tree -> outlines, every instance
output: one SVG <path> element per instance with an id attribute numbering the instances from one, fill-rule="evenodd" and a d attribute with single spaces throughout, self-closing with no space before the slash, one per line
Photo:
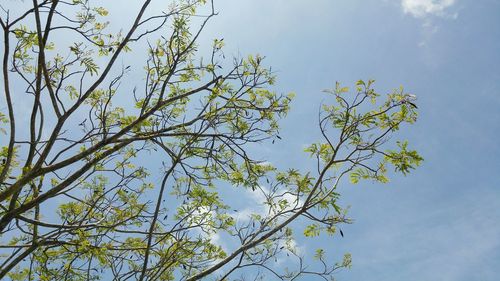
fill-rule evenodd
<path id="1" fill-rule="evenodd" d="M 293 279 L 304 274 L 327 278 L 340 268 L 350 266 L 350 256 L 337 263 L 326 261 L 323 248 L 316 251 L 317 266 L 314 271 L 307 268 L 303 256 L 295 249 L 295 235 L 317 236 L 322 232 L 335 235 L 338 224 L 351 222 L 339 204 L 337 187 L 347 175 L 354 184 L 363 178 L 387 183 L 388 165 L 405 175 L 423 159 L 404 142 L 394 142 L 389 140 L 403 123 L 415 123 L 417 115 L 412 96 L 398 89 L 381 101 L 373 86 L 373 81 L 358 81 L 353 92 L 342 86 L 326 91 L 333 105 L 322 105 L 318 126 L 324 139 L 306 148 L 318 168 L 307 172 L 291 169 L 281 171 L 261 159 L 254 159 L 249 148 L 253 143 L 269 144 L 279 137 L 278 122 L 288 111 L 292 95 L 279 95 L 268 89 L 276 78 L 259 55 L 233 59 L 230 68 L 222 53 L 223 39 L 214 39 L 209 57 L 201 58 L 197 41 L 206 24 L 216 13 L 213 3 L 202 0 L 177 1 L 156 15 L 150 0 L 144 0 L 134 17 L 124 27 L 105 21 L 109 11 L 87 0 L 34 0 L 2 3 L 1 26 L 3 30 L 3 98 L 1 110 L 0 215 L 1 246 L 0 277 L 15 280 L 197 280 L 209 276 L 220 280 L 232 278 L 249 268 L 257 275 L 266 273 L 282 279 Z M 259 195 L 264 201 L 263 209 L 246 215 L 237 212 L 242 203 L 233 196 L 243 192 Z M 272 265 L 276 258 L 296 258 L 296 268 L 281 270 Z M 122 65 L 131 55 L 145 58 L 144 65 Z M 215 237 L 223 239 L 226 245 L 222 247 Z"/>

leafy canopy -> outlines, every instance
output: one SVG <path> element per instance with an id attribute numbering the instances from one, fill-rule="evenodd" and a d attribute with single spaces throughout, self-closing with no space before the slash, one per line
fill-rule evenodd
<path id="1" fill-rule="evenodd" d="M 295 247 L 297 236 L 316 237 L 322 233 L 337 235 L 338 225 L 350 222 L 345 209 L 338 205 L 338 187 L 346 176 L 353 184 L 365 179 L 386 183 L 390 169 L 405 175 L 421 163 L 422 159 L 405 141 L 391 141 L 391 137 L 405 124 L 415 123 L 417 116 L 413 96 L 399 89 L 384 97 L 375 92 L 372 81 L 358 81 L 353 91 L 339 84 L 327 91 L 328 103 L 322 106 L 318 127 L 324 138 L 305 149 L 317 168 L 306 172 L 291 168 L 283 170 L 252 156 L 251 144 L 270 145 L 280 138 L 278 121 L 288 113 L 293 94 L 281 95 L 271 90 L 276 77 L 260 55 L 225 60 L 223 39 L 215 39 L 208 54 L 199 53 L 199 37 L 208 21 L 216 14 L 213 2 L 191 0 L 175 1 L 161 11 L 149 0 L 143 1 L 133 17 L 123 23 L 110 21 L 108 10 L 87 0 L 35 0 L 3 2 L 0 23 L 4 34 L 3 57 L 3 91 L 0 118 L 0 238 L 1 247 L 0 280 L 196 280 L 208 277 L 226 281 L 241 274 L 270 275 L 286 280 L 302 276 L 331 277 L 340 268 L 351 267 L 351 256 L 347 253 L 340 263 L 328 261 L 325 249 L 318 249 L 310 260 Z M 276 265 L 277 259 L 285 259 L 291 267 L 283 269 Z M 259 198 L 258 207 L 244 197 Z M 306 263 L 316 264 L 312 271 Z"/>

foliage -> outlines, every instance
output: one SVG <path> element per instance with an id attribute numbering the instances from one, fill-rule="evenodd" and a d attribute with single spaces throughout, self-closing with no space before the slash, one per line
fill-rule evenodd
<path id="1" fill-rule="evenodd" d="M 340 263 L 326 261 L 325 249 L 317 250 L 314 257 L 321 269 L 310 271 L 295 244 L 296 235 L 315 237 L 324 233 L 336 235 L 337 225 L 350 222 L 344 209 L 338 205 L 338 186 L 347 175 L 354 184 L 365 178 L 387 183 L 388 165 L 405 175 L 423 160 L 404 140 L 393 145 L 389 140 L 402 124 L 415 122 L 417 115 L 413 97 L 399 88 L 382 101 L 373 88 L 373 81 L 359 81 L 354 92 L 340 85 L 326 92 L 333 105 L 323 105 L 318 126 L 324 139 L 304 149 L 316 162 L 317 170 L 306 172 L 290 169 L 282 171 L 268 163 L 253 159 L 249 145 L 279 138 L 278 121 L 287 114 L 293 95 L 279 95 L 269 89 L 275 80 L 273 72 L 265 66 L 261 55 L 235 58 L 229 68 L 223 53 L 223 39 L 214 39 L 208 59 L 200 59 L 197 41 L 207 22 L 216 14 L 213 3 L 199 0 L 177 1 L 156 15 L 150 0 L 144 1 L 127 29 L 107 20 L 109 11 L 86 0 L 34 0 L 31 6 L 20 12 L 27 3 L 16 1 L 2 4 L 4 98 L 6 106 L 0 114 L 0 225 L 1 256 L 0 277 L 12 280 L 175 280 L 197 280 L 208 276 L 225 281 L 252 266 L 257 275 L 267 273 L 286 280 L 303 275 L 330 277 L 340 268 L 351 267 L 351 258 L 348 253 Z M 234 194 L 255 194 L 264 200 L 261 210 L 242 216 Z M 279 270 L 273 264 L 278 258 L 295 259 L 296 269 Z M 146 58 L 143 66 L 119 65 L 131 55 Z M 21 5 L 11 12 L 6 5 Z M 306 223 L 301 232 L 295 230 Z"/>

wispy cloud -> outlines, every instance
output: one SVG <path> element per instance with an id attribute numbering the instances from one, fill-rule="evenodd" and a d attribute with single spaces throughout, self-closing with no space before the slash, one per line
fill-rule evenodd
<path id="1" fill-rule="evenodd" d="M 243 224 L 248 222 L 252 219 L 252 215 L 259 215 L 265 217 L 274 216 L 277 210 L 272 209 L 267 203 L 268 198 L 266 197 L 273 193 L 268 187 L 260 186 L 255 191 L 247 190 L 239 195 L 246 197 L 248 203 L 248 207 L 246 207 L 230 214 L 236 221 Z M 288 249 L 292 249 L 295 255 L 277 255 L 276 260 L 279 266 L 291 262 L 296 262 L 295 257 L 297 255 L 301 256 L 306 251 L 303 247 L 297 243 L 298 242 L 292 238 L 288 240 L 278 240 L 278 248 L 283 246 Z M 297 203 L 297 198 L 289 193 L 284 189 L 275 191 L 274 195 L 279 197 L 288 201 L 289 205 L 283 211 L 290 210 L 303 204 L 303 200 L 299 199 Z M 285 219 L 284 215 L 281 219 Z"/>
<path id="2" fill-rule="evenodd" d="M 422 25 L 422 29 L 421 40 L 418 44 L 419 47 L 424 47 L 426 46 L 428 41 L 430 41 L 433 36 L 437 33 L 439 29 L 438 26 L 434 25 L 434 24 L 431 19 L 425 19 Z"/>
<path id="3" fill-rule="evenodd" d="M 458 14 L 453 7 L 457 1 L 455 0 L 401 0 L 401 5 L 404 13 L 410 15 L 415 18 L 423 20 L 422 29 L 421 41 L 418 44 L 419 47 L 426 47 L 428 43 L 434 35 L 438 31 L 438 27 L 435 23 L 436 18 L 447 19 L 457 19 Z"/>
<path id="4" fill-rule="evenodd" d="M 249 200 L 247 201 L 253 203 L 248 205 L 247 207 L 240 209 L 236 212 L 232 213 L 233 218 L 241 222 L 245 222 L 251 219 L 251 215 L 255 214 L 263 216 L 276 215 L 277 210 L 270 208 L 269 204 L 265 203 L 268 201 L 267 195 L 268 196 L 272 193 L 274 193 L 275 200 L 279 198 L 287 200 L 289 204 L 285 209 L 281 210 L 282 211 L 290 210 L 297 207 L 302 205 L 303 203 L 302 199 L 298 199 L 293 195 L 292 195 L 284 189 L 271 192 L 268 187 L 261 186 L 254 191 L 248 190 L 240 194 Z"/>
<path id="5" fill-rule="evenodd" d="M 456 14 L 450 15 L 447 11 L 450 7 L 454 5 L 456 1 L 454 0 L 402 0 L 402 5 L 404 13 L 410 14 L 417 18 L 422 18 L 431 15 L 437 16 L 452 17 L 456 17 Z"/>

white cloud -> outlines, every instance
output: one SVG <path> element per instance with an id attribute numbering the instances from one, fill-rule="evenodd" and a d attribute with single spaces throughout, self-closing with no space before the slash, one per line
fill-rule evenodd
<path id="1" fill-rule="evenodd" d="M 267 201 L 267 196 L 273 193 L 267 186 L 260 186 L 254 191 L 248 189 L 241 193 L 240 195 L 247 199 L 247 207 L 234 212 L 230 214 L 238 223 L 247 223 L 252 219 L 252 215 L 258 215 L 267 218 L 276 214 L 276 210 L 271 209 L 265 202 Z M 283 267 L 291 263 L 297 263 L 296 256 L 302 256 L 305 252 L 304 247 L 300 246 L 294 238 L 277 240 L 278 246 L 276 247 L 287 247 L 281 255 L 275 256 L 277 265 Z M 297 203 L 297 198 L 289 193 L 284 189 L 276 190 L 273 195 L 287 200 L 290 204 L 283 210 L 290 210 L 303 204 L 303 200 L 301 198 Z M 211 240 L 220 241 L 222 237 L 216 237 Z M 294 254 L 289 253 L 285 255 L 290 248 Z M 271 165 L 267 162 L 264 162 L 260 165 Z M 281 219 L 285 219 L 284 215 Z"/>
<path id="2" fill-rule="evenodd" d="M 252 203 L 247 205 L 250 207 L 246 207 L 238 211 L 231 214 L 234 219 L 241 222 L 246 222 L 250 220 L 252 214 L 260 215 L 266 217 L 270 216 L 275 215 L 277 210 L 271 209 L 267 203 L 266 205 L 267 198 L 272 192 L 266 186 L 261 186 L 254 191 L 251 190 L 247 190 L 240 195 L 244 196 Z M 297 203 L 297 197 L 291 194 L 284 189 L 275 191 L 273 196 L 277 196 L 274 198 L 279 198 L 287 200 L 289 204 L 285 209 L 281 210 L 282 211 L 290 210 L 299 207 L 297 206 L 302 206 L 303 202 L 300 198 Z"/>
<path id="3" fill-rule="evenodd" d="M 444 16 L 450 16 L 446 12 L 446 10 L 455 4 L 455 0 L 402 0 L 402 5 L 404 13 L 410 14 L 417 18 L 421 18 L 429 15 Z M 456 18 L 456 14 L 451 16 Z"/>
<path id="4" fill-rule="evenodd" d="M 457 0 L 401 0 L 401 5 L 404 13 L 410 15 L 423 21 L 421 38 L 418 46 L 422 48 L 427 47 L 428 43 L 438 31 L 438 26 L 435 25 L 435 18 L 437 17 L 447 19 L 455 19 L 459 16 L 457 12 L 452 12 L 452 6 L 456 4 Z"/>

